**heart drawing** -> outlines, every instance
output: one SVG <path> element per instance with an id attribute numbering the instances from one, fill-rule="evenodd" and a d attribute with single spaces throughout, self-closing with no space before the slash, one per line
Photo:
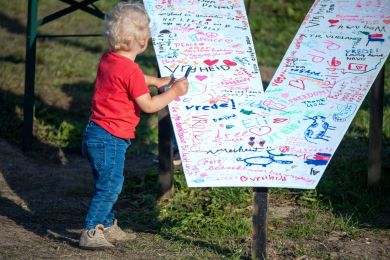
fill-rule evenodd
<path id="1" fill-rule="evenodd" d="M 234 62 L 229 60 L 223 60 L 223 63 L 229 66 L 235 66 L 238 64 Z"/>
<path id="2" fill-rule="evenodd" d="M 206 79 L 208 77 L 205 75 L 197 75 L 194 77 L 200 81 L 202 81 Z"/>
<path id="3" fill-rule="evenodd" d="M 339 20 L 330 19 L 327 21 L 331 24 L 335 24 L 339 22 Z"/>
<path id="4" fill-rule="evenodd" d="M 254 139 L 255 141 L 255 137 L 250 137 L 249 140 L 251 140 L 247 143 L 251 146 L 253 146 L 255 144 Z"/>
<path id="5" fill-rule="evenodd" d="M 211 66 L 215 64 L 220 60 L 217 59 L 213 60 L 207 59 L 208 60 L 204 60 L 204 63 L 209 66 Z"/>
<path id="6" fill-rule="evenodd" d="M 299 79 L 295 80 L 293 80 L 289 81 L 289 85 L 293 87 L 298 88 L 304 90 L 305 90 L 305 86 L 303 80 Z"/>
<path id="7" fill-rule="evenodd" d="M 288 98 L 289 97 L 289 93 L 287 92 L 283 93 L 280 95 L 284 98 Z"/>
<path id="8" fill-rule="evenodd" d="M 262 127 L 253 128 L 249 129 L 249 132 L 253 134 L 258 136 L 262 136 L 270 133 L 273 130 L 270 127 L 266 126 L 260 126 Z"/>

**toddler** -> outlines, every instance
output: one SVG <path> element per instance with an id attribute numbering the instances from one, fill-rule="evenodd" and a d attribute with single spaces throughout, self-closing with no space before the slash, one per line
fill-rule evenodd
<path id="1" fill-rule="evenodd" d="M 188 88 L 188 81 L 184 78 L 174 81 L 168 90 L 158 95 L 151 96 L 148 87 L 150 85 L 162 88 L 170 81 L 170 77 L 160 78 L 144 75 L 138 65 L 134 62 L 137 55 L 141 53 L 147 48 L 150 37 L 149 24 L 150 20 L 142 4 L 135 2 L 130 3 L 120 2 L 105 16 L 105 33 L 110 49 L 102 55 L 98 67 L 91 107 L 91 114 L 84 133 L 82 148 L 90 163 L 95 183 L 95 190 L 87 214 L 79 243 L 80 247 L 86 249 L 95 249 L 112 248 L 115 242 L 134 240 L 136 234 L 124 232 L 117 224 L 113 210 L 114 205 L 122 189 L 124 178 L 124 164 L 126 151 L 135 137 L 135 131 L 140 119 L 140 112 L 152 113 L 158 111 L 166 106 L 177 97 L 187 94 Z"/>

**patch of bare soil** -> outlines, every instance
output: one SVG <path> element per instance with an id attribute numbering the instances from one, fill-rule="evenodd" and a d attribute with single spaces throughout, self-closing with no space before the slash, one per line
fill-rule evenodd
<path id="1" fill-rule="evenodd" d="M 328 239 L 324 244 L 330 251 L 330 256 L 337 259 L 359 258 L 362 259 L 390 259 L 390 251 L 389 253 L 390 245 L 390 232 L 387 230 L 379 230 L 375 231 L 365 230 L 358 235 L 358 236 L 351 238 L 342 233 L 336 233 L 338 232 L 331 233 Z"/>
<path id="2" fill-rule="evenodd" d="M 313 255 L 326 255 L 328 259 L 342 260 L 345 259 L 366 259 L 385 260 L 390 259 L 390 230 L 386 229 L 362 228 L 350 234 L 338 231 L 333 231 L 328 235 L 305 240 L 303 245 L 298 245 L 294 239 L 278 239 L 269 241 L 269 250 L 268 255 L 269 259 L 293 259 L 297 260 L 316 259 L 323 259 L 323 257 L 313 258 Z M 304 209 L 286 205 L 281 207 L 270 205 L 269 219 L 279 219 L 281 223 L 287 223 L 284 221 L 293 216 L 293 211 L 306 211 Z M 375 223 L 388 223 L 389 219 L 384 220 L 376 220 Z M 281 231 L 285 228 L 282 224 L 280 226 Z M 311 257 L 306 256 L 311 254 Z"/>
<path id="3" fill-rule="evenodd" d="M 157 238 L 155 234 L 144 232 L 137 232 L 137 240 L 129 244 L 118 245 L 115 249 L 107 251 L 90 251 L 78 249 L 78 241 L 83 221 L 93 189 L 89 165 L 87 160 L 79 155 L 66 155 L 61 152 L 26 155 L 19 149 L 0 138 L 0 259 L 57 259 L 61 258 L 82 259 L 179 259 L 183 252 L 171 250 L 169 242 Z M 154 166 L 151 158 L 137 158 L 136 162 L 128 159 L 126 172 L 144 170 Z M 125 230 L 132 227 L 124 227 Z"/>

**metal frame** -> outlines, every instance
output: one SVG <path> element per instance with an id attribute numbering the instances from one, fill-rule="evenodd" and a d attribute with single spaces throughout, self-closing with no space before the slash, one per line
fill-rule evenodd
<path id="1" fill-rule="evenodd" d="M 79 2 L 75 0 L 58 0 L 69 5 L 69 6 L 45 17 L 41 19 L 38 19 L 38 8 L 39 0 L 28 0 L 27 28 L 26 33 L 25 79 L 24 100 L 24 115 L 22 139 L 22 147 L 24 151 L 30 150 L 32 145 L 33 122 L 34 114 L 35 82 L 36 49 L 36 43 L 38 38 L 61 37 L 82 37 L 101 36 L 97 34 L 64 35 L 38 35 L 38 29 L 39 27 L 52 21 L 78 10 L 81 10 L 90 14 L 100 19 L 104 19 L 104 13 L 102 12 L 95 6 L 92 4 L 100 0 L 84 0 Z"/>

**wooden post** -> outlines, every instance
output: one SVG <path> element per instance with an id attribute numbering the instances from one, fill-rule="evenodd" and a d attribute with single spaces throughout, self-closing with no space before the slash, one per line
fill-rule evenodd
<path id="1" fill-rule="evenodd" d="M 159 179 L 160 193 L 161 199 L 165 199 L 173 197 L 174 188 L 173 183 L 173 172 L 174 168 L 173 163 L 173 142 L 172 144 L 173 129 L 168 107 L 167 105 L 166 107 L 158 112 L 158 141 L 159 163 L 159 170 L 160 168 Z M 161 77 L 160 71 L 157 65 L 157 77 Z"/>
<path id="2" fill-rule="evenodd" d="M 253 190 L 253 203 L 254 211 L 252 221 L 253 225 L 252 230 L 252 240 L 251 255 L 253 259 L 259 259 L 263 260 L 267 259 L 267 231 L 268 223 L 267 225 L 268 211 L 268 188 L 256 187 Z"/>
<path id="3" fill-rule="evenodd" d="M 28 0 L 28 15 L 26 35 L 25 74 L 25 81 L 24 100 L 23 107 L 24 105 L 23 118 L 24 116 L 23 123 L 22 148 L 26 151 L 31 149 L 32 142 L 33 122 L 34 114 L 35 78 L 36 50 L 36 44 L 38 24 L 37 14 L 38 6 L 38 0 Z"/>
<path id="4" fill-rule="evenodd" d="M 376 79 L 371 89 L 370 98 L 370 116 L 369 137 L 368 172 L 368 186 L 372 186 L 378 184 L 380 180 L 381 176 L 382 158 L 382 137 L 383 115 L 384 89 L 384 66 L 383 66 Z"/>
<path id="5" fill-rule="evenodd" d="M 158 112 L 158 131 L 159 163 L 160 175 L 159 173 L 160 194 L 162 199 L 166 198 L 170 198 L 173 194 L 174 190 L 173 181 L 173 152 L 172 137 L 173 131 L 170 117 L 168 107 L 166 107 Z"/>

